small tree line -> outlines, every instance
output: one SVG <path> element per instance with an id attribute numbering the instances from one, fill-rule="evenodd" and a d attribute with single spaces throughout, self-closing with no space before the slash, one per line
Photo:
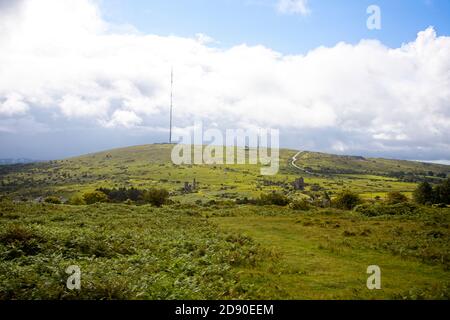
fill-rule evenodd
<path id="1" fill-rule="evenodd" d="M 169 192 L 165 189 L 152 188 L 150 189 L 138 189 L 131 187 L 133 188 L 115 188 L 111 189 L 105 188 L 100 188 L 91 192 L 87 192 L 80 196 L 73 196 L 66 204 L 73 205 L 89 205 L 97 203 L 111 203 L 142 204 L 150 204 L 159 207 L 169 202 Z M 44 203 L 61 204 L 60 197 L 50 196 L 44 199 Z"/>

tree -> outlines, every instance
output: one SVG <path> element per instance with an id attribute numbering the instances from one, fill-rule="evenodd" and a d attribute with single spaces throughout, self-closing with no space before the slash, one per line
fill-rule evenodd
<path id="1" fill-rule="evenodd" d="M 389 192 L 386 197 L 386 202 L 391 205 L 396 204 L 403 203 L 408 201 L 408 198 L 403 194 L 399 192 Z"/>
<path id="2" fill-rule="evenodd" d="M 413 193 L 413 197 L 415 202 L 419 204 L 423 204 L 432 203 L 434 198 L 433 189 L 429 183 L 427 182 L 421 182 Z"/>
<path id="3" fill-rule="evenodd" d="M 450 178 L 448 178 L 442 183 L 438 185 L 433 188 L 434 199 L 434 203 L 446 204 L 450 204 Z"/>
<path id="4" fill-rule="evenodd" d="M 85 193 L 83 196 L 83 198 L 86 204 L 88 204 L 88 205 L 100 202 L 108 202 L 108 198 L 107 195 L 102 192 L 98 191 L 93 191 L 95 192 Z"/>
<path id="5" fill-rule="evenodd" d="M 361 199 L 358 194 L 354 193 L 350 191 L 346 190 L 338 194 L 334 200 L 334 205 L 338 208 L 346 210 L 351 210 L 355 207 L 362 202 Z"/>

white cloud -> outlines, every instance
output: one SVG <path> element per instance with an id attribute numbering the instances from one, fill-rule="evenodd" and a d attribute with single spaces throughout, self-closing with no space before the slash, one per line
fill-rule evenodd
<path id="1" fill-rule="evenodd" d="M 5 101 L 2 102 L 1 96 L 0 99 L 0 115 L 5 116 L 9 116 L 20 115 L 25 114 L 28 110 L 29 109 L 28 105 L 24 102 L 22 97 L 18 94 L 14 93 L 10 94 L 6 94 Z"/>
<path id="2" fill-rule="evenodd" d="M 267 47 L 241 45 L 226 49 L 219 49 L 208 46 L 209 37 L 201 36 L 188 38 L 147 35 L 134 32 L 117 32 L 123 28 L 108 25 L 101 17 L 97 7 L 90 0 L 49 0 L 35 1 L 25 0 L 21 7 L 0 34 L 0 116 L 17 117 L 48 112 L 68 121 L 85 122 L 85 126 L 122 127 L 132 130 L 147 127 L 160 128 L 167 125 L 170 85 L 170 68 L 175 67 L 175 122 L 178 127 L 191 126 L 194 118 L 201 118 L 224 127 L 271 126 L 290 132 L 298 144 L 330 150 L 388 150 L 413 152 L 417 149 L 450 154 L 450 37 L 437 37 L 433 27 L 419 33 L 416 40 L 399 48 L 388 48 L 378 41 L 366 40 L 354 45 L 342 43 L 330 48 L 320 47 L 304 55 L 284 55 Z"/>
<path id="3" fill-rule="evenodd" d="M 142 119 L 135 114 L 134 112 L 130 111 L 120 110 L 116 110 L 113 114 L 110 121 L 109 121 L 103 124 L 107 127 L 120 127 L 131 128 L 136 126 L 142 123 Z"/>
<path id="4" fill-rule="evenodd" d="M 69 118 L 101 118 L 105 116 L 107 111 L 109 107 L 109 101 L 105 99 L 90 100 L 81 98 L 81 97 L 69 94 L 64 96 L 61 100 L 59 104 L 60 109 L 63 115 Z"/>
<path id="5" fill-rule="evenodd" d="M 216 43 L 216 40 L 213 38 L 205 34 L 201 33 L 198 33 L 195 35 L 197 40 L 199 43 L 207 45 L 208 44 L 212 44 Z"/>
<path id="6" fill-rule="evenodd" d="M 308 6 L 308 0 L 278 0 L 277 7 L 277 8 L 280 13 L 287 14 L 296 14 L 307 15 L 311 12 Z"/>

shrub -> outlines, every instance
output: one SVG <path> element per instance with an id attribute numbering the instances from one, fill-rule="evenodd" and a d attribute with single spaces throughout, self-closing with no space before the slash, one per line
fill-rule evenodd
<path id="1" fill-rule="evenodd" d="M 410 215 L 415 214 L 419 211 L 419 207 L 411 203 L 405 202 L 401 203 L 391 205 L 380 203 L 371 204 L 369 203 L 361 204 L 355 207 L 354 211 L 366 216 L 372 217 L 376 216 L 389 215 Z"/>
<path id="2" fill-rule="evenodd" d="M 307 211 L 311 209 L 311 205 L 308 201 L 304 199 L 299 199 L 301 200 L 295 200 L 290 203 L 289 207 L 294 210 L 296 210 Z"/>
<path id="3" fill-rule="evenodd" d="M 262 205 L 270 205 L 285 206 L 289 204 L 289 198 L 282 194 L 281 193 L 273 192 L 274 193 L 265 194 L 261 194 L 261 195 L 259 199 L 259 203 Z"/>
<path id="4" fill-rule="evenodd" d="M 70 198 L 68 202 L 69 205 L 85 205 L 86 203 L 84 199 L 82 197 L 78 196 L 74 196 Z"/>
<path id="5" fill-rule="evenodd" d="M 41 246 L 40 244 L 45 242 L 44 238 L 37 234 L 36 234 L 34 230 L 24 226 L 20 225 L 9 225 L 6 229 L 0 236 L 0 243 L 6 245 L 10 250 L 6 254 L 5 259 L 10 260 L 22 256 L 23 254 L 28 255 L 34 255 L 41 251 Z"/>
<path id="6" fill-rule="evenodd" d="M 32 230 L 26 227 L 19 225 L 11 225 L 7 227 L 7 228 L 0 236 L 0 243 L 9 244 L 15 242 L 25 242 L 29 241 L 35 237 L 35 235 L 32 231 Z"/>
<path id="7" fill-rule="evenodd" d="M 386 197 L 386 203 L 391 205 L 394 204 L 403 203 L 408 201 L 408 198 L 403 194 L 399 192 L 389 192 Z"/>
<path id="8" fill-rule="evenodd" d="M 84 200 L 86 204 L 90 205 L 91 204 L 102 202 L 108 202 L 108 198 L 107 195 L 102 192 L 98 191 L 94 191 L 94 192 L 85 193 L 83 196 L 83 200 Z"/>
<path id="9" fill-rule="evenodd" d="M 61 204 L 61 202 L 60 198 L 59 198 L 55 196 L 49 196 L 44 199 L 45 204 L 46 203 L 55 204 Z"/>
<path id="10" fill-rule="evenodd" d="M 167 190 L 163 189 L 158 189 L 152 188 L 152 189 L 144 191 L 141 197 L 142 200 L 146 203 L 148 203 L 158 207 L 160 207 L 167 202 L 169 196 L 169 192 Z"/>
<path id="11" fill-rule="evenodd" d="M 374 204 L 368 203 L 364 203 L 366 204 L 361 204 L 356 206 L 354 209 L 354 211 L 365 216 L 372 217 L 381 215 L 380 210 L 381 209 L 379 209 L 382 205 L 378 203 Z"/>
<path id="12" fill-rule="evenodd" d="M 333 201 L 334 206 L 340 209 L 348 210 L 352 210 L 354 208 L 359 204 L 362 202 L 361 199 L 358 194 L 354 193 L 350 191 L 346 190 L 338 194 L 334 200 Z"/>

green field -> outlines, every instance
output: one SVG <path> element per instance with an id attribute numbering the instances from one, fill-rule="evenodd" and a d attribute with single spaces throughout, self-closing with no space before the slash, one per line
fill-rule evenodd
<path id="1" fill-rule="evenodd" d="M 352 190 L 369 202 L 382 202 L 388 192 L 400 191 L 409 197 L 419 181 L 426 180 L 433 182 L 450 173 L 448 166 L 393 160 L 335 156 L 309 152 L 301 153 L 294 164 L 311 172 L 307 174 L 292 165 L 292 158 L 298 151 L 281 149 L 280 170 L 277 176 L 263 177 L 257 165 L 174 166 L 170 160 L 171 145 L 148 145 L 108 151 L 59 161 L 0 167 L 0 299 L 450 299 L 450 208 L 418 206 L 410 214 L 368 217 L 357 212 L 326 208 L 314 208 L 308 211 L 295 210 L 288 207 L 239 204 L 236 200 L 257 198 L 260 194 L 280 191 L 291 199 L 308 199 L 326 191 L 332 198 L 341 190 Z M 101 187 L 166 188 L 170 193 L 171 203 L 158 208 L 147 205 L 105 203 L 89 205 L 48 204 L 38 201 L 48 196 L 57 196 L 64 200 Z M 79 265 L 82 271 L 82 287 L 80 291 L 69 291 L 65 286 L 67 275 L 64 270 L 71 265 Z M 382 290 L 368 290 L 366 286 L 368 265 L 379 265 L 382 271 Z M 305 191 L 294 190 L 290 182 L 302 176 L 306 183 Z M 194 179 L 200 184 L 194 192 L 183 192 L 183 184 Z"/>

